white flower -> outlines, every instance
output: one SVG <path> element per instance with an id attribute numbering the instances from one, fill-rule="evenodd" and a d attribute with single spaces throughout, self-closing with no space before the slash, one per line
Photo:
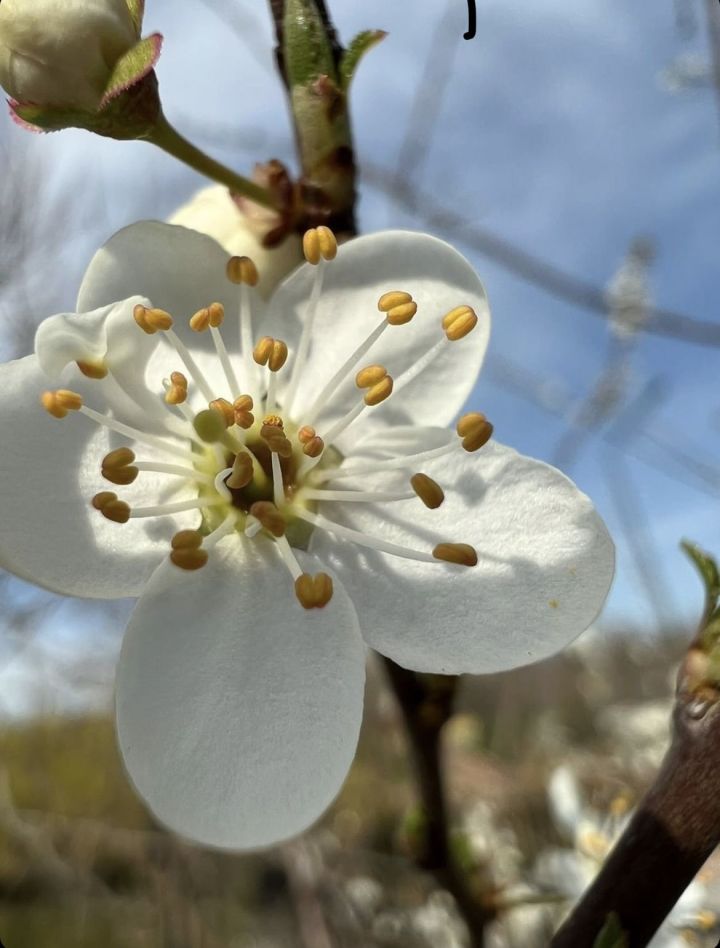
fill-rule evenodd
<path id="1" fill-rule="evenodd" d="M 129 0 L 2 0 L 0 7 L 0 84 L 17 102 L 48 106 L 76 107 L 91 110 L 99 106 L 114 66 L 120 57 L 139 41 L 138 31 L 129 7 Z"/>
<path id="2" fill-rule="evenodd" d="M 256 265 L 260 276 L 258 288 L 263 297 L 267 297 L 284 278 L 303 262 L 301 239 L 295 234 L 289 234 L 279 245 L 268 248 L 263 245 L 262 239 L 277 222 L 277 214 L 248 201 L 243 202 L 253 212 L 250 214 L 241 209 L 231 196 L 227 188 L 221 185 L 211 185 L 200 190 L 170 217 L 169 222 L 196 230 L 213 238 L 231 255 L 250 256 Z"/>
<path id="3" fill-rule="evenodd" d="M 461 439 L 447 427 L 474 386 L 489 336 L 489 313 L 483 287 L 469 264 L 447 244 L 423 234 L 389 231 L 353 240 L 335 252 L 333 235 L 321 228 L 306 239 L 311 259 L 278 288 L 267 308 L 254 295 L 252 262 L 228 257 L 214 240 L 180 227 L 146 221 L 119 232 L 96 254 L 84 279 L 75 314 L 52 317 L 37 330 L 36 354 L 0 368 L 0 439 L 12 449 L 0 453 L 0 565 L 55 591 L 90 597 L 140 596 L 124 642 L 117 677 L 117 718 L 121 751 L 135 786 L 161 821 L 187 837 L 215 846 L 237 848 L 267 845 L 305 829 L 335 797 L 353 757 L 362 711 L 365 643 L 409 668 L 442 673 L 489 672 L 538 660 L 562 648 L 593 621 L 606 596 L 613 569 L 613 544 L 590 502 L 559 471 L 488 440 L 491 428 L 479 412 L 463 418 Z M 54 418 L 38 409 L 39 394 L 61 375 L 62 390 L 42 396 Z"/>

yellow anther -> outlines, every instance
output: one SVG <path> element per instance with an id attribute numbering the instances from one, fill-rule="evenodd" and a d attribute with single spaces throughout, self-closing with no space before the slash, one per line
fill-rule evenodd
<path id="1" fill-rule="evenodd" d="M 154 330 L 148 325 L 146 318 L 147 308 L 141 304 L 137 304 L 134 308 L 133 313 L 133 317 L 136 323 L 142 330 L 148 334 L 153 334 Z"/>
<path id="2" fill-rule="evenodd" d="M 386 317 L 389 324 L 394 326 L 403 325 L 411 321 L 417 312 L 417 305 L 413 300 L 394 307 L 387 312 Z"/>
<path id="3" fill-rule="evenodd" d="M 256 363 L 260 365 L 267 365 L 270 371 L 275 372 L 279 371 L 284 365 L 288 356 L 288 349 L 286 344 L 281 340 L 270 337 L 262 337 L 257 343 L 253 352 L 253 357 Z"/>
<path id="4" fill-rule="evenodd" d="M 445 497 L 444 492 L 438 483 L 428 476 L 422 473 L 417 473 L 411 477 L 410 482 L 413 489 L 417 495 L 429 509 L 437 509 L 443 502 Z"/>
<path id="5" fill-rule="evenodd" d="M 101 473 L 104 478 L 117 485 L 126 486 L 134 482 L 139 473 L 138 469 L 132 465 L 135 459 L 134 451 L 126 447 L 121 447 L 111 452 L 102 459 L 101 466 Z"/>
<path id="6" fill-rule="evenodd" d="M 136 322 L 145 333 L 149 334 L 153 334 L 159 331 L 165 331 L 171 328 L 173 324 L 173 320 L 169 313 L 163 310 L 155 308 L 148 308 L 139 304 L 134 307 L 133 315 Z"/>
<path id="7" fill-rule="evenodd" d="M 397 290 L 387 292 L 381 296 L 378 302 L 378 309 L 382 312 L 386 313 L 396 307 L 412 302 L 412 295 L 406 292 Z"/>
<path id="8" fill-rule="evenodd" d="M 466 336 L 474 329 L 478 322 L 478 318 L 473 309 L 466 305 L 461 305 L 450 311 L 442 320 L 442 326 L 445 331 L 446 337 L 451 341 L 456 341 Z"/>
<path id="9" fill-rule="evenodd" d="M 393 388 L 393 380 L 391 376 L 387 375 L 369 389 L 364 397 L 365 404 L 369 406 L 376 406 L 385 400 L 391 395 Z"/>
<path id="10" fill-rule="evenodd" d="M 484 446 L 491 438 L 494 428 L 483 413 L 473 412 L 462 416 L 457 423 L 456 428 L 457 434 L 461 437 L 463 448 L 469 452 L 473 452 Z"/>
<path id="11" fill-rule="evenodd" d="M 284 429 L 284 423 L 282 417 L 276 414 L 267 414 L 264 419 L 262 423 L 265 428 L 265 426 L 273 428 Z"/>
<path id="12" fill-rule="evenodd" d="M 209 408 L 214 411 L 218 412 L 222 416 L 226 428 L 228 428 L 235 424 L 235 413 L 233 405 L 227 400 L 223 398 L 217 398 L 209 403 Z"/>
<path id="13" fill-rule="evenodd" d="M 170 377 L 170 386 L 165 396 L 165 402 L 170 405 L 177 405 L 185 402 L 188 394 L 188 381 L 184 374 L 175 370 Z"/>
<path id="14" fill-rule="evenodd" d="M 319 227 L 307 230 L 303 236 L 303 250 L 305 258 L 310 264 L 317 265 L 321 259 L 332 260 L 336 257 L 338 248 L 337 240 L 332 230 L 324 225 Z"/>
<path id="15" fill-rule="evenodd" d="M 295 593 L 298 600 L 305 609 L 322 608 L 331 600 L 333 593 L 333 583 L 331 577 L 323 571 L 314 575 L 303 573 L 295 580 Z"/>
<path id="16" fill-rule="evenodd" d="M 285 520 L 275 505 L 269 501 L 258 501 L 250 507 L 249 513 L 257 519 L 262 525 L 267 530 L 275 537 L 279 537 L 284 535 L 286 526 Z"/>
<path id="17" fill-rule="evenodd" d="M 240 396 L 234 401 L 233 406 L 235 417 L 235 424 L 246 430 L 253 426 L 255 419 L 252 410 L 254 405 L 253 398 L 249 395 L 245 394 Z"/>
<path id="18" fill-rule="evenodd" d="M 320 436 L 315 436 L 303 445 L 303 453 L 307 456 L 313 458 L 319 457 L 322 453 L 324 449 L 324 441 Z"/>
<path id="19" fill-rule="evenodd" d="M 317 228 L 318 241 L 321 256 L 328 261 L 335 259 L 338 249 L 337 239 L 333 231 L 328 227 L 323 225 Z"/>
<path id="20" fill-rule="evenodd" d="M 236 285 L 245 284 L 253 287 L 257 285 L 259 278 L 257 269 L 253 261 L 248 256 L 234 256 L 229 259 L 226 268 L 226 274 L 229 281 Z"/>
<path id="21" fill-rule="evenodd" d="M 283 429 L 272 425 L 265 424 L 261 429 L 260 435 L 267 445 L 271 452 L 276 453 L 281 457 L 288 458 L 292 456 L 293 451 L 291 443 L 284 433 Z"/>
<path id="22" fill-rule="evenodd" d="M 105 378 L 108 373 L 108 368 L 103 359 L 98 362 L 79 361 L 76 364 L 80 372 L 86 377 L 97 380 Z"/>
<path id="23" fill-rule="evenodd" d="M 712 931 L 718 924 L 718 915 L 712 911 L 707 909 L 703 909 L 698 912 L 696 919 L 697 925 L 702 931 Z"/>
<path id="24" fill-rule="evenodd" d="M 357 387 L 362 389 L 366 388 L 370 388 L 375 385 L 387 376 L 387 371 L 385 367 L 379 364 L 375 364 L 364 367 L 357 373 L 355 381 Z"/>
<path id="25" fill-rule="evenodd" d="M 316 435 L 316 431 L 314 427 L 308 425 L 300 428 L 297 434 L 298 439 L 301 444 L 305 445 L 311 441 Z"/>
<path id="26" fill-rule="evenodd" d="M 61 419 L 65 417 L 69 411 L 78 411 L 83 405 L 82 396 L 77 393 L 68 390 L 60 389 L 55 391 L 46 391 L 41 396 L 41 402 L 46 411 L 54 417 Z"/>
<path id="27" fill-rule="evenodd" d="M 226 433 L 226 426 L 224 414 L 213 409 L 208 409 L 200 412 L 196 415 L 193 421 L 194 428 L 200 439 L 207 443 L 215 443 L 221 441 Z"/>
<path id="28" fill-rule="evenodd" d="M 191 329 L 196 332 L 200 332 L 205 331 L 208 327 L 217 328 L 221 325 L 224 319 L 224 307 L 219 303 L 212 303 L 209 307 L 205 307 L 197 311 L 190 319 L 189 324 Z"/>
<path id="29" fill-rule="evenodd" d="M 612 816 L 616 818 L 623 817 L 631 809 L 631 797 L 626 793 L 621 793 L 612 800 L 609 809 Z"/>
<path id="30" fill-rule="evenodd" d="M 196 530 L 188 529 L 178 532 L 172 537 L 170 559 L 178 567 L 189 571 L 198 569 L 204 566 L 208 560 L 208 552 L 202 549 L 203 536 Z"/>
<path id="31" fill-rule="evenodd" d="M 476 551 L 471 545 L 462 543 L 440 543 L 433 550 L 433 555 L 436 559 L 455 564 L 471 567 L 477 565 L 478 559 Z"/>
<path id="32" fill-rule="evenodd" d="M 247 486 L 253 480 L 253 460 L 249 452 L 245 451 L 240 451 L 236 456 L 233 464 L 231 473 L 225 482 L 228 488 L 233 489 L 241 489 Z"/>
<path id="33" fill-rule="evenodd" d="M 92 505 L 96 509 L 108 520 L 119 523 L 126 523 L 130 517 L 130 508 L 128 504 L 118 499 L 116 493 L 104 491 L 97 494 L 92 498 Z"/>

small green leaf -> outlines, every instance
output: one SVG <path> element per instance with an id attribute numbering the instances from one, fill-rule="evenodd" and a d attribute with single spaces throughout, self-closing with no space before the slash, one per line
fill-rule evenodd
<path id="1" fill-rule="evenodd" d="M 345 91 L 349 86 L 359 63 L 366 53 L 384 39 L 388 34 L 382 30 L 368 30 L 360 33 L 353 39 L 341 58 L 339 67 L 341 88 Z"/>
<path id="2" fill-rule="evenodd" d="M 297 86 L 308 86 L 324 75 L 337 80 L 332 47 L 328 33 L 317 6 L 315 0 L 287 0 L 284 21 L 284 56 L 287 79 L 291 89 Z"/>
<path id="3" fill-rule="evenodd" d="M 684 551 L 694 563 L 699 573 L 705 588 L 705 611 L 703 624 L 708 622 L 718 608 L 718 601 L 720 597 L 720 572 L 714 558 L 695 544 L 689 541 L 682 541 L 681 546 Z"/>
<path id="4" fill-rule="evenodd" d="M 140 35 L 144 13 L 145 0 L 126 0 L 126 2 L 138 36 Z"/>
<path id="5" fill-rule="evenodd" d="M 615 912 L 608 914 L 606 922 L 593 944 L 593 948 L 628 948 L 629 944 L 626 935 L 622 929 L 619 918 Z"/>
<path id="6" fill-rule="evenodd" d="M 117 61 L 107 84 L 101 105 L 101 109 L 110 101 L 116 97 L 149 74 L 158 60 L 162 44 L 162 36 L 158 34 L 153 34 L 139 42 L 134 46 Z"/>

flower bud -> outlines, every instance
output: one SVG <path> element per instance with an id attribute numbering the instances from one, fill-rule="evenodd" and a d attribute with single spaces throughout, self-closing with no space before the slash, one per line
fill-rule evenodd
<path id="1" fill-rule="evenodd" d="M 115 65 L 139 40 L 137 5 L 129 0 L 3 0 L 0 6 L 0 84 L 15 101 L 40 106 L 93 111 L 99 108 L 108 88 Z"/>
<path id="2" fill-rule="evenodd" d="M 242 209 L 223 185 L 212 185 L 201 190 L 170 217 L 169 222 L 195 230 L 214 238 L 231 255 L 250 258 L 256 266 L 259 274 L 259 292 L 264 297 L 268 297 L 278 283 L 303 262 L 301 241 L 297 234 L 290 233 L 279 243 L 271 247 L 264 246 L 265 237 L 276 227 L 277 222 L 272 212 L 261 208 L 249 201 L 244 201 Z"/>

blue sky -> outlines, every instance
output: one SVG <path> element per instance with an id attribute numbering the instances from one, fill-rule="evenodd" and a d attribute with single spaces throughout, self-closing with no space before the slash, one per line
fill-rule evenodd
<path id="1" fill-rule="evenodd" d="M 359 163 L 395 171 L 418 87 L 426 102 L 435 84 L 428 84 L 428 61 L 449 67 L 441 104 L 413 180 L 437 201 L 551 263 L 598 285 L 604 285 L 622 260 L 630 240 L 640 232 L 654 238 L 659 252 L 651 275 L 654 302 L 706 320 L 720 321 L 716 301 L 720 287 L 720 127 L 712 91 L 704 88 L 672 95 L 658 78 L 678 54 L 694 51 L 706 54 L 702 6 L 697 2 L 698 34 L 688 39 L 677 32 L 673 0 L 514 0 L 478 0 L 478 36 L 465 43 L 466 0 L 330 1 L 343 40 L 368 27 L 386 29 L 390 37 L 367 57 L 355 80 L 352 102 Z M 231 0 L 147 0 L 146 31 L 160 30 L 166 39 L 158 70 L 166 113 L 179 128 L 241 171 L 270 156 L 294 161 L 283 93 L 273 74 L 270 29 L 264 4 Z M 656 465 L 620 456 L 594 433 L 568 473 L 595 499 L 619 545 L 618 574 L 604 623 L 653 630 L 659 621 L 692 620 L 699 605 L 699 586 L 677 547 L 680 537 L 690 536 L 720 554 L 718 496 L 670 476 L 670 463 L 647 440 L 637 439 L 632 446 Z M 602 369 L 609 337 L 603 319 L 557 300 L 470 251 L 460 239 L 456 245 L 470 256 L 486 283 L 493 310 L 493 334 L 486 370 L 470 402 L 494 420 L 497 437 L 525 452 L 549 460 L 564 429 L 562 420 L 498 384 L 500 362 L 511 359 L 522 376 L 550 381 L 570 402 L 584 398 Z M 62 305 L 71 305 L 83 267 L 99 242 L 121 226 L 142 217 L 163 217 L 203 182 L 194 174 L 144 144 L 103 141 L 77 131 L 33 138 L 7 122 L 0 133 L 11 148 L 23 143 L 45 159 L 51 188 L 76 193 L 83 223 L 67 233 Z M 653 378 L 663 379 L 666 396 L 649 422 L 650 429 L 719 470 L 720 395 L 717 391 L 719 351 L 646 334 L 634 352 L 631 395 Z M 409 215 L 372 186 L 361 186 L 360 225 L 368 231 L 392 225 L 427 229 L 422 215 Z M 650 604 L 626 537 L 641 538 L 645 518 L 653 538 L 647 552 L 662 593 L 660 606 Z M 620 518 L 607 483 L 609 476 L 640 497 L 644 520 Z M 243 147 L 231 147 L 225 131 L 237 128 Z M 238 33 L 218 12 L 233 9 Z"/>

